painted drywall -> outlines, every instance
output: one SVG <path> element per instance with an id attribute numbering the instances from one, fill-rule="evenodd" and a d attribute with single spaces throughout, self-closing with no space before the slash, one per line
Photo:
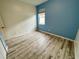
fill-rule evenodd
<path id="1" fill-rule="evenodd" d="M 6 51 L 9 51 L 7 50 L 7 46 L 4 40 L 2 33 L 0 32 L 0 57 L 1 59 L 6 59 Z M 6 47 L 4 48 L 4 47 Z M 6 49 L 5 49 L 6 48 Z"/>
<path id="2" fill-rule="evenodd" d="M 35 6 L 43 3 L 47 1 L 48 0 L 21 0 L 19 1 L 27 2 Z"/>
<path id="3" fill-rule="evenodd" d="M 78 14 L 77 15 L 78 11 L 77 8 L 78 8 L 77 4 L 77 0 L 47 0 L 49 1 L 45 3 L 40 5 L 36 6 L 37 10 L 37 14 L 39 10 L 43 8 L 47 9 L 46 10 L 46 18 L 45 16 L 46 20 L 46 24 L 44 25 L 39 25 L 39 19 L 37 16 L 37 24 L 38 22 L 37 26 L 39 30 L 47 31 L 48 32 L 58 35 L 69 38 L 74 40 L 76 36 L 77 31 L 79 26 L 79 19 L 77 18 Z"/>
<path id="4" fill-rule="evenodd" d="M 74 42 L 75 54 L 75 59 L 79 59 L 79 29 L 78 32 L 76 36 L 76 40 Z"/>
<path id="5" fill-rule="evenodd" d="M 2 2 L 1 0 L 2 4 L 1 8 L 2 6 L 1 10 L 1 14 L 3 18 L 6 28 L 7 35 L 7 39 L 8 39 L 19 36 L 23 35 L 30 32 L 35 29 L 36 25 L 36 17 L 35 19 L 36 10 L 34 6 L 30 4 L 15 0 L 2 0 Z"/>

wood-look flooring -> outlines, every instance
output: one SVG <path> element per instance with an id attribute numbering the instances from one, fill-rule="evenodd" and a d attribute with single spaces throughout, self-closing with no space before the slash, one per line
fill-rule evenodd
<path id="1" fill-rule="evenodd" d="M 54 36 L 53 36 L 46 34 L 38 32 L 35 31 L 35 32 L 30 33 L 23 36 L 18 37 L 7 40 L 7 43 L 9 47 L 8 55 L 8 59 L 74 59 L 74 47 L 73 42 L 67 40 Z"/>

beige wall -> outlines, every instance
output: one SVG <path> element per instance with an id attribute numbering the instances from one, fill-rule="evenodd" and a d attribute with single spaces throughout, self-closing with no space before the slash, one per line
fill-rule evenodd
<path id="1" fill-rule="evenodd" d="M 78 31 L 75 42 L 75 46 L 74 44 L 75 48 L 75 59 L 79 59 L 79 31 Z"/>
<path id="2" fill-rule="evenodd" d="M 2 3 L 1 8 L 2 6 L 1 13 L 1 14 L 3 18 L 4 22 L 6 26 L 7 38 L 8 39 L 14 37 L 20 36 L 30 32 L 36 27 L 36 25 L 35 12 L 36 12 L 35 7 L 30 4 L 22 2 L 15 0 L 11 1 L 13 0 L 4 0 L 6 1 L 2 0 L 1 3 Z"/>

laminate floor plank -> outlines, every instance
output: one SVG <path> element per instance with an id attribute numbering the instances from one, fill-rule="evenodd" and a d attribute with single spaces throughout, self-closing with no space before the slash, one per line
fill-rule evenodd
<path id="1" fill-rule="evenodd" d="M 17 37 L 10 39 L 6 41 L 9 47 L 8 55 L 8 59 L 74 59 L 75 55 L 74 57 L 74 42 L 72 42 L 68 40 L 52 35 L 50 35 L 40 32 L 35 31 L 30 33 L 29 33 L 22 36 Z"/>

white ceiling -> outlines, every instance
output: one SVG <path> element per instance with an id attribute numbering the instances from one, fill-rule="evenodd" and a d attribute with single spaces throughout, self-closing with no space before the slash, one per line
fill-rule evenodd
<path id="1" fill-rule="evenodd" d="M 49 0 L 21 0 L 21 1 L 29 3 L 36 6 Z"/>

